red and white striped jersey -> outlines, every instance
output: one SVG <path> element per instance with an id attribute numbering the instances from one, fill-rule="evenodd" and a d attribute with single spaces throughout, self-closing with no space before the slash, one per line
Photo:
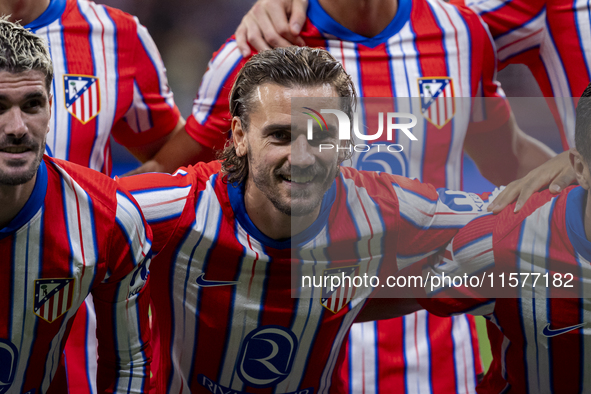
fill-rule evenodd
<path id="1" fill-rule="evenodd" d="M 478 13 L 487 24 L 495 40 L 500 69 L 511 63 L 523 63 L 530 68 L 545 97 L 555 97 L 556 100 L 547 100 L 559 126 L 564 150 L 574 146 L 575 108 L 578 99 L 591 80 L 591 3 L 587 0 L 466 0 L 466 5 Z"/>
<path id="2" fill-rule="evenodd" d="M 589 342 L 591 317 L 588 298 L 563 298 L 578 294 L 586 294 L 591 267 L 591 244 L 586 237 L 584 222 L 587 193 L 582 187 L 568 188 L 557 196 L 546 191 L 533 196 L 517 215 L 510 206 L 497 216 L 489 215 L 476 219 L 458 233 L 453 241 L 451 258 L 443 264 L 424 269 L 432 275 L 474 273 L 479 277 L 484 271 L 496 274 L 493 286 L 497 295 L 501 290 L 500 273 L 505 273 L 503 296 L 516 298 L 481 298 L 474 289 L 459 288 L 454 291 L 468 291 L 476 295 L 476 299 L 455 297 L 419 299 L 420 303 L 431 312 L 444 316 L 456 313 L 468 313 L 486 316 L 493 357 L 493 362 L 483 381 L 478 387 L 478 393 L 583 393 L 591 391 L 591 377 L 586 373 L 591 354 Z M 521 279 L 517 287 L 509 286 L 509 273 L 532 273 L 549 274 L 549 278 L 539 277 L 534 291 L 531 286 L 534 277 L 526 282 Z M 556 273 L 571 273 L 571 289 L 564 287 L 569 281 L 567 275 L 559 282 L 554 282 Z"/>
<path id="3" fill-rule="evenodd" d="M 52 117 L 46 143 L 46 153 L 51 156 L 73 162 L 109 175 L 111 170 L 110 135 L 124 146 L 135 147 L 148 144 L 164 136 L 174 129 L 180 115 L 168 85 L 164 67 L 158 51 L 150 35 L 137 19 L 121 11 L 85 0 L 52 0 L 44 13 L 25 27 L 47 40 L 54 68 L 54 78 L 50 92 L 53 96 L 52 107 Z"/>
<path id="4" fill-rule="evenodd" d="M 399 0 L 397 15 L 383 32 L 372 38 L 362 37 L 341 26 L 329 16 L 315 0 L 311 0 L 308 9 L 308 19 L 301 34 L 308 46 L 325 48 L 343 65 L 354 81 L 358 94 L 365 97 L 426 97 L 425 81 L 441 85 L 441 95 L 450 94 L 455 97 L 498 97 L 504 95 L 495 79 L 495 52 L 490 36 L 479 18 L 464 6 L 456 7 L 437 0 Z M 353 392 L 403 392 L 473 392 L 477 375 L 481 370 L 472 317 L 443 319 L 420 312 L 404 318 L 365 324 L 365 328 L 353 328 L 351 343 L 364 343 L 348 359 L 350 368 L 344 369 L 344 382 Z M 508 111 L 504 106 L 480 116 L 487 120 L 470 125 L 470 100 L 456 100 L 459 105 L 466 106 L 439 120 L 432 115 L 434 104 L 413 113 L 418 114 L 418 124 L 412 130 L 418 141 L 410 141 L 399 131 L 395 142 L 404 145 L 404 151 L 393 155 L 373 151 L 356 155 L 354 167 L 363 170 L 379 170 L 411 177 L 441 187 L 460 190 L 464 139 L 467 132 L 484 132 L 502 125 L 508 118 Z M 228 96 L 237 73 L 244 62 L 233 37 L 213 56 L 203 80 L 186 127 L 187 132 L 205 147 L 222 148 L 230 130 Z M 376 169 L 376 163 L 387 163 L 387 167 Z"/>
<path id="5" fill-rule="evenodd" d="M 105 328 L 98 332 L 100 361 L 98 368 L 99 392 L 143 392 L 149 381 L 151 352 L 148 319 L 149 290 L 146 284 L 150 259 L 151 231 L 145 224 L 141 212 L 129 194 L 121 190 L 114 181 L 99 173 L 73 164 L 45 156 L 38 171 L 34 191 L 21 211 L 7 226 L 0 230 L 0 252 L 2 256 L 0 296 L 0 356 L 2 392 L 45 394 L 62 358 L 62 352 L 76 312 L 88 295 L 92 294 L 99 324 Z"/>
<path id="6" fill-rule="evenodd" d="M 393 273 L 438 249 L 467 221 L 485 210 L 486 204 L 476 195 L 439 189 L 439 195 L 433 187 L 402 177 L 344 168 L 323 199 L 319 217 L 307 230 L 286 241 L 278 241 L 265 236 L 254 226 L 245 209 L 242 187 L 235 187 L 223 181 L 218 161 L 178 170 L 174 175 L 152 173 L 119 179 L 119 183 L 135 197 L 154 233 L 154 258 L 151 278 L 154 291 L 155 319 L 159 331 L 158 390 L 169 393 L 240 393 L 244 392 L 313 393 L 343 392 L 334 384 L 339 378 L 338 366 L 343 356 L 342 347 L 352 323 L 373 289 L 369 286 L 356 288 L 354 296 L 336 292 L 326 296 L 322 288 L 309 286 L 296 288 L 302 298 L 292 298 L 292 275 L 301 276 L 322 277 L 341 270 L 359 275 L 381 275 Z"/>

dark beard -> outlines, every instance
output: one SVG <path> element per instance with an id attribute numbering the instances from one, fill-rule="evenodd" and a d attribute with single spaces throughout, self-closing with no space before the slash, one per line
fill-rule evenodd
<path id="1" fill-rule="evenodd" d="M 23 173 L 16 176 L 13 176 L 0 172 L 0 185 L 15 186 L 26 183 L 32 179 L 36 174 L 44 153 L 44 150 L 40 149 L 39 145 L 27 135 L 18 139 L 9 136 L 0 141 L 0 149 L 10 146 L 17 145 L 25 145 L 33 151 L 37 151 L 38 153 L 36 158 L 29 168 Z M 42 146 L 46 146 L 44 142 Z"/>

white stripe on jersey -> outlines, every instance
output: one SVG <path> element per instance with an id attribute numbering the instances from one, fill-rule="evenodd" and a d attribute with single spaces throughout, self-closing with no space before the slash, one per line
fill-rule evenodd
<path id="1" fill-rule="evenodd" d="M 137 35 L 145 50 L 155 67 L 158 74 L 159 86 L 159 93 L 171 109 L 174 105 L 173 94 L 167 83 L 166 69 L 156 45 L 153 40 L 148 31 L 139 21 L 137 17 L 133 16 L 134 20 L 137 26 Z"/>
<path id="2" fill-rule="evenodd" d="M 471 54 L 472 56 L 470 34 L 464 21 L 458 10 L 453 6 L 440 1 L 427 0 L 444 34 L 444 47 L 447 55 L 446 62 L 449 75 L 453 79 L 455 97 L 471 97 Z M 469 116 L 458 116 L 459 112 L 469 114 L 471 110 L 471 100 L 456 100 L 456 115 L 452 119 L 452 138 L 448 153 L 448 159 L 446 163 L 446 188 L 459 189 L 461 185 L 461 174 L 459 170 L 462 164 L 463 156 L 464 133 L 459 134 L 455 130 L 467 130 Z M 465 124 L 455 125 L 460 119 L 464 120 Z"/>
<path id="3" fill-rule="evenodd" d="M 396 101 L 396 111 L 416 114 L 421 112 L 420 92 L 418 86 L 418 78 L 423 76 L 419 64 L 419 55 L 414 42 L 416 38 L 411 23 L 407 22 L 399 33 L 389 39 L 387 45 L 388 52 L 391 56 L 390 67 L 392 71 L 393 90 Z M 418 140 L 411 142 L 407 135 L 397 130 L 396 142 L 404 146 L 404 150 L 393 157 L 403 156 L 406 160 L 399 160 L 403 171 L 402 175 L 412 178 L 421 179 L 424 150 L 428 121 L 422 116 L 417 116 L 417 124 L 413 129 L 413 134 Z"/>
<path id="4" fill-rule="evenodd" d="M 357 48 L 356 44 L 352 42 L 330 39 L 326 41 L 326 48 L 336 60 L 342 64 L 346 72 L 350 75 L 359 97 L 363 97 L 363 92 L 360 77 Z"/>
<path id="5" fill-rule="evenodd" d="M 496 38 L 495 43 L 497 50 L 497 55 L 500 61 L 504 61 L 511 57 L 524 51 L 540 45 L 545 35 L 544 31 L 546 27 L 545 23 L 546 17 L 546 12 L 544 9 L 537 17 L 533 18 L 522 26 L 512 31 L 502 35 Z"/>
<path id="6" fill-rule="evenodd" d="M 567 75 L 563 65 L 563 61 L 560 57 L 553 40 L 547 29 L 540 51 L 540 57 L 548 73 L 556 105 L 562 121 L 569 146 L 574 146 L 574 133 L 576 114 L 575 106 L 573 102 Z"/>
<path id="7" fill-rule="evenodd" d="M 145 229 L 142 224 L 143 222 L 141 214 L 136 205 L 125 195 L 118 191 L 116 194 L 117 202 L 116 221 L 120 226 L 130 244 L 131 250 L 137 252 L 133 257 L 135 266 L 144 259 L 150 248 L 150 242 L 145 237 Z"/>
<path id="8" fill-rule="evenodd" d="M 582 46 L 581 51 L 583 56 L 584 56 L 588 72 L 591 72 L 591 40 L 588 39 L 591 37 L 591 12 L 589 8 L 590 4 L 589 0 L 574 0 L 574 6 L 576 17 L 577 29 L 579 36 L 579 41 Z M 591 75 L 589 77 L 591 80 Z"/>
<path id="9" fill-rule="evenodd" d="M 91 203 L 88 194 L 58 165 L 54 164 L 56 169 L 61 173 L 64 198 L 67 231 L 69 235 L 73 264 L 70 269 L 74 276 L 80 278 L 74 285 L 74 300 L 80 299 L 82 295 L 88 294 L 94 278 L 98 254 L 96 250 L 94 220 Z M 76 312 L 82 302 L 74 302 L 71 308 L 66 314 L 58 335 L 53 339 L 48 358 L 52 359 L 51 364 L 46 370 L 41 390 L 46 391 L 49 386 L 51 378 L 55 373 L 59 364 L 60 350 L 61 341 L 65 332 L 67 322 Z"/>
<path id="10" fill-rule="evenodd" d="M 404 316 L 403 315 L 404 333 L 404 351 L 406 363 L 406 372 L 405 376 L 407 387 L 407 392 L 419 394 L 428 394 L 432 392 L 430 379 L 426 378 L 430 375 L 430 366 L 429 335 L 427 323 L 427 312 L 423 310 Z"/>
<path id="11" fill-rule="evenodd" d="M 68 147 L 70 128 L 70 114 L 60 106 L 65 106 L 64 85 L 63 76 L 59 74 L 57 70 L 63 70 L 67 74 L 67 63 L 64 50 L 63 33 L 59 18 L 55 21 L 46 27 L 34 31 L 35 34 L 42 37 L 47 41 L 55 75 L 52 84 L 52 93 L 53 95 L 50 125 L 50 131 L 47 135 L 46 144 L 51 152 L 51 156 L 66 159 L 68 159 Z M 68 138 L 64 137 L 62 133 L 68 133 Z"/>
<path id="12" fill-rule="evenodd" d="M 24 373 L 16 373 L 12 386 L 16 392 L 23 392 L 23 381 L 28 365 L 34 339 L 31 335 L 23 335 L 23 333 L 36 333 L 37 319 L 34 314 L 30 312 L 34 307 L 35 299 L 34 291 L 29 288 L 40 275 L 39 257 L 42 252 L 39 242 L 41 233 L 43 209 L 40 209 L 27 225 L 15 233 L 14 249 L 14 259 L 11 263 L 27 264 L 26 268 L 27 276 L 24 269 L 15 269 L 12 287 L 13 291 L 13 302 L 11 324 L 11 340 L 18 349 L 19 354 L 17 370 Z"/>
<path id="13" fill-rule="evenodd" d="M 350 392 L 371 394 L 377 392 L 379 386 L 377 366 L 376 362 L 377 358 L 377 348 L 376 337 L 377 331 L 375 327 L 375 322 L 354 323 L 349 334 L 350 358 L 349 362 L 355 364 L 355 367 L 350 369 Z"/>
<path id="14" fill-rule="evenodd" d="M 500 7 L 505 4 L 512 0 L 466 0 L 465 2 L 466 6 L 476 10 L 477 8 L 479 13 L 488 12 L 495 9 Z"/>
<path id="15" fill-rule="evenodd" d="M 321 321 L 326 310 L 321 304 L 320 299 L 322 296 L 322 288 L 308 287 L 301 287 L 301 292 L 297 301 L 295 316 L 295 320 L 292 325 L 291 330 L 299 340 L 299 347 L 289 377 L 277 385 L 274 391 L 277 393 L 292 392 L 299 390 L 306 367 L 310 361 L 310 352 L 314 343 L 315 336 Z M 325 226 L 316 237 L 301 248 L 299 257 L 302 261 L 302 275 L 316 276 L 318 273 L 322 273 L 326 266 L 327 257 L 324 253 L 324 249 L 329 243 Z"/>
<path id="16" fill-rule="evenodd" d="M 115 25 L 109 16 L 108 16 L 104 7 L 91 2 L 79 2 L 78 5 L 81 13 L 89 23 L 91 28 L 91 38 L 90 40 L 93 51 L 93 59 L 95 74 L 99 79 L 101 99 L 101 116 L 97 120 L 97 129 L 106 131 L 98 133 L 91 153 L 89 167 L 100 171 L 104 163 L 104 147 L 108 142 L 110 135 L 110 128 L 100 127 L 100 122 L 104 122 L 107 125 L 113 125 L 117 104 L 117 86 L 118 75 L 116 71 L 110 73 L 106 70 L 117 70 L 116 65 L 116 50 L 117 46 L 116 39 L 116 34 L 109 34 L 115 30 Z M 108 86 L 115 87 L 115 91 L 109 91 Z"/>
<path id="17" fill-rule="evenodd" d="M 263 295 L 267 285 L 267 271 L 269 263 L 269 256 L 264 252 L 263 247 L 255 238 L 249 236 L 243 227 L 237 221 L 236 238 L 244 248 L 244 252 L 239 270 L 239 277 L 235 279 L 238 283 L 236 284 L 232 303 L 233 307 L 232 316 L 228 324 L 230 328 L 230 334 L 226 341 L 226 351 L 224 355 L 223 367 L 219 379 L 219 384 L 239 391 L 243 390 L 245 382 L 241 380 L 238 374 L 238 365 L 236 364 L 243 340 L 249 333 L 258 327 L 261 312 L 264 304 Z"/>
<path id="18" fill-rule="evenodd" d="M 125 121 L 136 134 L 149 129 L 152 127 L 150 119 L 150 114 L 148 106 L 147 106 L 136 82 L 134 80 L 133 89 L 133 103 L 124 117 Z"/>
<path id="19" fill-rule="evenodd" d="M 346 335 L 358 314 L 365 303 L 366 299 L 356 297 L 350 301 L 350 309 L 346 316 L 343 320 L 332 346 L 330 354 L 325 368 L 323 371 L 318 392 L 320 394 L 324 394 L 328 393 L 332 381 L 332 377 L 336 365 L 337 359 L 343 343 L 343 341 L 347 339 Z"/>
<path id="20" fill-rule="evenodd" d="M 162 349 L 162 351 L 170 351 L 173 364 L 173 374 L 169 391 L 177 393 L 190 393 L 188 382 L 188 376 L 182 376 L 182 371 L 190 371 L 195 343 L 195 333 L 198 328 L 198 323 L 195 313 L 186 313 L 192 309 L 185 306 L 198 305 L 198 297 L 200 290 L 195 283 L 190 281 L 190 276 L 203 272 L 205 257 L 218 235 L 218 227 L 222 211 L 215 193 L 211 185 L 212 179 L 211 177 L 206 184 L 206 189 L 202 191 L 199 203 L 196 209 L 196 216 L 189 234 L 179 249 L 178 253 L 174 258 L 172 266 L 173 278 L 171 290 L 174 294 L 170 295 L 172 300 L 184 299 L 184 302 L 173 302 L 171 335 L 174 340 L 171 345 L 173 349 Z M 181 295 L 179 289 L 183 289 Z"/>
<path id="21" fill-rule="evenodd" d="M 201 85 L 199 89 L 198 96 L 194 102 L 192 113 L 196 120 L 201 124 L 205 123 L 217 99 L 220 90 L 224 85 L 229 75 L 234 71 L 237 64 L 242 60 L 242 56 L 237 46 L 236 42 L 233 40 L 228 42 L 215 58 L 210 61 L 207 70 L 202 79 Z"/>
<path id="22" fill-rule="evenodd" d="M 469 324 L 466 315 L 453 316 L 452 335 L 454 346 L 454 357 L 457 387 L 457 394 L 475 393 L 476 379 L 474 364 L 475 365 L 474 355 L 470 339 L 471 335 Z"/>
<path id="23" fill-rule="evenodd" d="M 533 360 L 525 365 L 529 390 L 536 393 L 548 392 L 551 376 L 548 338 L 540 334 L 547 323 L 547 311 L 546 288 L 538 286 L 535 289 L 541 293 L 537 299 L 532 297 L 531 285 L 527 286 L 527 281 L 525 288 L 518 287 L 519 295 L 520 316 L 523 332 L 525 345 L 524 349 L 526 360 Z M 520 257 L 517 264 L 517 272 L 546 272 L 546 253 L 549 241 L 549 232 L 548 219 L 551 215 L 555 200 L 555 198 L 538 209 L 524 220 L 521 231 L 521 240 L 518 248 Z"/>
<path id="24" fill-rule="evenodd" d="M 169 218 L 176 217 L 181 214 L 185 206 L 187 197 L 191 189 L 191 185 L 184 187 L 179 187 L 151 190 L 144 192 L 140 190 L 132 193 L 133 196 L 141 207 L 143 213 L 145 218 L 148 223 L 156 221 L 164 220 Z"/>

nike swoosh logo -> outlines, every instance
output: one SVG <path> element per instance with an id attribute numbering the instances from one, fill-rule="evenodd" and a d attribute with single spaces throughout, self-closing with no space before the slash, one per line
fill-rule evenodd
<path id="1" fill-rule="evenodd" d="M 549 322 L 543 330 L 543 335 L 547 337 L 552 337 L 560 335 L 574 330 L 583 327 L 585 323 L 583 323 L 576 325 L 560 329 L 552 330 L 550 328 L 550 324 Z"/>
<path id="2" fill-rule="evenodd" d="M 239 283 L 236 281 L 213 281 L 204 279 L 205 272 L 204 274 L 203 272 L 198 278 L 197 276 L 196 282 L 199 286 L 204 287 L 214 287 L 218 286 L 235 285 Z"/>

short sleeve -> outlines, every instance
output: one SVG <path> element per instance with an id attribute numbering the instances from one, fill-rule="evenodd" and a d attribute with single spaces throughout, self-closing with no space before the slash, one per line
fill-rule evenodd
<path id="1" fill-rule="evenodd" d="M 127 147 L 135 147 L 150 143 L 167 135 L 174 129 L 180 117 L 180 113 L 174 101 L 172 92 L 169 86 L 165 68 L 159 52 L 152 38 L 145 27 L 141 25 L 135 16 L 134 19 L 136 30 L 129 34 L 128 38 L 132 43 L 133 56 L 122 57 L 122 59 L 131 58 L 130 64 L 123 64 L 118 67 L 131 67 L 133 74 L 133 86 L 125 87 L 133 90 L 132 101 L 124 116 L 115 123 L 112 130 L 112 134 L 116 141 Z"/>
<path id="2" fill-rule="evenodd" d="M 194 102 L 191 115 L 187 121 L 186 128 L 187 133 L 201 145 L 211 149 L 222 149 L 230 135 L 231 118 L 229 108 L 229 95 L 238 73 L 247 60 L 243 58 L 237 46 L 235 39 L 231 38 L 214 54 L 208 65 L 208 69 L 204 75 L 196 98 Z"/>

